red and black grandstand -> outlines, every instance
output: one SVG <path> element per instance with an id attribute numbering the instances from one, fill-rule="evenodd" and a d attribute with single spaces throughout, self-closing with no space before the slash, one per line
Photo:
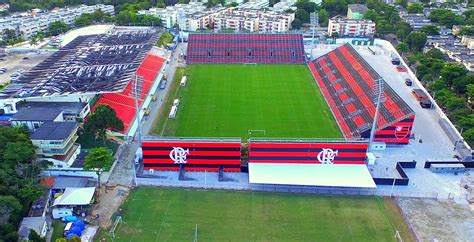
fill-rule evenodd
<path id="1" fill-rule="evenodd" d="M 185 141 L 173 140 L 159 140 L 155 141 L 142 141 L 144 170 L 179 170 L 182 165 L 186 171 L 212 171 L 217 172 L 221 166 L 225 172 L 239 172 L 241 164 L 241 141 L 224 141 L 220 140 L 216 141 L 197 141 L 189 140 Z M 179 162 L 176 158 L 180 158 Z"/>
<path id="2" fill-rule="evenodd" d="M 187 63 L 271 63 L 280 64 L 284 63 L 301 64 L 305 62 L 305 55 L 302 34 L 219 34 L 197 33 L 193 33 L 189 35 L 187 54 Z"/>
<path id="3" fill-rule="evenodd" d="M 375 81 L 381 78 L 379 74 L 370 66 L 350 44 L 346 44 L 308 63 L 309 67 L 316 79 L 319 86 L 343 133 L 346 138 L 369 138 L 370 132 L 374 118 L 376 107 L 375 101 L 377 93 L 375 90 Z M 389 143 L 406 144 L 408 143 L 415 116 L 414 112 L 396 93 L 389 85 L 384 84 L 384 101 L 381 106 L 377 122 L 377 130 L 375 134 L 375 141 Z"/>

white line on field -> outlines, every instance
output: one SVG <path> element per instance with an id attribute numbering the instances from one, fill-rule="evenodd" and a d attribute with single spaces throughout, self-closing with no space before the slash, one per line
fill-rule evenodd
<path id="1" fill-rule="evenodd" d="M 170 204 L 171 200 L 168 200 L 168 202 L 167 207 L 163 216 L 162 222 L 161 222 L 159 231 L 155 240 L 156 241 L 158 241 L 159 236 L 161 232 L 162 228 L 163 225 L 168 211 Z"/>

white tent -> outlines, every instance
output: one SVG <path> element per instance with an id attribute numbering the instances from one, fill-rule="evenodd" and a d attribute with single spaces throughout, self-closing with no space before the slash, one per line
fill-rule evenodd
<path id="1" fill-rule="evenodd" d="M 370 173 L 365 165 L 343 164 L 296 164 L 274 163 L 255 163 L 249 162 L 249 182 L 259 184 L 301 185 L 316 186 L 346 187 L 375 188 L 376 186 L 372 178 Z"/>
<path id="2" fill-rule="evenodd" d="M 69 187 L 67 188 L 66 188 L 63 194 L 57 198 L 55 200 L 53 206 L 64 206 L 85 205 L 89 205 L 91 202 L 93 198 L 95 191 L 95 187 L 77 188 L 73 188 Z"/>

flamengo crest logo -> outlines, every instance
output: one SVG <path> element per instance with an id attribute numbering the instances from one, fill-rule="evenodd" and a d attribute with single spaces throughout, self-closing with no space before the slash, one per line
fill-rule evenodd
<path id="1" fill-rule="evenodd" d="M 175 164 L 185 164 L 187 163 L 186 159 L 189 154 L 189 149 L 186 149 L 186 150 L 181 147 L 173 147 L 173 150 L 169 153 L 169 157 L 173 160 Z"/>
<path id="2" fill-rule="evenodd" d="M 335 158 L 338 154 L 338 150 L 334 151 L 333 149 L 327 148 L 323 148 L 321 152 L 318 153 L 317 157 L 318 161 L 322 163 L 323 164 L 333 164 L 333 162 Z"/>
<path id="3" fill-rule="evenodd" d="M 395 137 L 398 139 L 403 139 L 407 137 L 408 136 L 410 131 L 410 127 L 408 126 L 396 126 L 395 131 Z"/>

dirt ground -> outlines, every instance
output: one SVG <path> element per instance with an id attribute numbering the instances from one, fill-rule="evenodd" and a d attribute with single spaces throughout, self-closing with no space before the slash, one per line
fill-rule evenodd
<path id="1" fill-rule="evenodd" d="M 99 214 L 99 224 L 101 228 L 106 228 L 112 224 L 111 219 L 112 215 L 116 212 L 122 203 L 128 195 L 130 188 L 123 186 L 119 186 L 111 187 L 106 191 L 105 186 L 101 186 L 100 195 L 98 199 L 99 203 L 95 206 L 92 213 L 95 214 Z"/>
<path id="2" fill-rule="evenodd" d="M 397 201 L 405 216 L 415 233 L 417 237 L 420 241 L 444 241 L 448 242 L 455 241 L 474 241 L 474 210 L 471 210 L 470 206 L 466 204 L 458 204 L 453 201 L 442 201 L 431 199 L 397 198 Z"/>

